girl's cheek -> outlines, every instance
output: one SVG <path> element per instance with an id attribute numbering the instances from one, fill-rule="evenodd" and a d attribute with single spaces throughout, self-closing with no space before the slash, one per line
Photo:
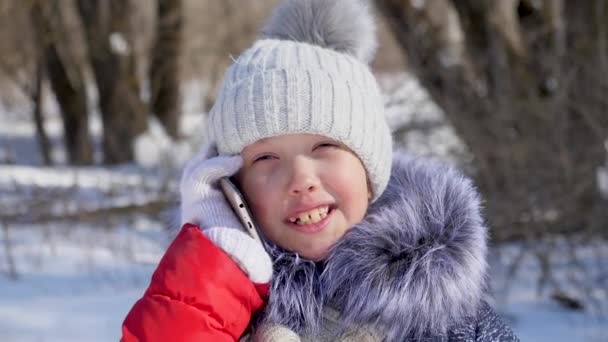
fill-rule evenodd
<path id="1" fill-rule="evenodd" d="M 285 168 L 280 162 L 274 162 L 270 165 L 266 165 L 265 169 L 260 173 L 260 177 L 257 179 L 257 183 L 259 186 L 269 190 L 277 188 L 280 184 L 284 184 L 286 176 Z"/>
<path id="2" fill-rule="evenodd" d="M 246 190 L 250 193 L 248 197 L 258 202 L 268 198 L 276 186 L 276 182 L 271 181 L 274 179 L 271 174 L 256 173 L 250 176 L 247 180 L 247 185 Z"/>

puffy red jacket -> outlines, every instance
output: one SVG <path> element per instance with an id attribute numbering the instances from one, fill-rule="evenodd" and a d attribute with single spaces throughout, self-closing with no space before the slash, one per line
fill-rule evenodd
<path id="1" fill-rule="evenodd" d="M 268 290 L 268 284 L 254 284 L 230 257 L 210 241 L 196 225 L 186 224 L 169 247 L 152 276 L 151 283 L 141 299 L 136 302 L 123 322 L 121 341 L 237 341 L 245 331 L 253 314 L 263 307 Z"/>

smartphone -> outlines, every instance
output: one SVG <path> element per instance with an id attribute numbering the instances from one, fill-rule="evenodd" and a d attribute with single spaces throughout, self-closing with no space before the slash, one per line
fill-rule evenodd
<path id="1" fill-rule="evenodd" d="M 226 177 L 219 179 L 220 185 L 224 194 L 234 211 L 241 221 L 247 232 L 250 236 L 259 242 L 265 247 L 265 245 L 259 235 L 258 230 L 254 222 L 250 211 L 247 206 L 243 196 L 233 182 Z"/>

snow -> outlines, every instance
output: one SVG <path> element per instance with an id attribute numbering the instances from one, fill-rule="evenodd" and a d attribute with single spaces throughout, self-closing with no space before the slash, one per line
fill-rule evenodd
<path id="1" fill-rule="evenodd" d="M 114 53 L 119 55 L 123 55 L 125 56 L 130 54 L 131 52 L 131 48 L 130 50 L 129 44 L 125 38 L 121 33 L 117 32 L 112 32 L 109 36 L 109 41 L 111 49 Z"/>
<path id="2" fill-rule="evenodd" d="M 119 339 L 121 322 L 130 308 L 147 287 L 151 275 L 170 240 L 167 224 L 158 216 L 141 215 L 76 222 L 48 222 L 43 224 L 16 220 L 7 223 L 0 220 L 0 341 L 115 341 Z M 9 213 L 27 218 L 32 210 L 50 210 L 59 215 L 88 208 L 109 207 L 140 203 L 156 198 L 164 188 L 174 189 L 178 170 L 201 143 L 204 124 L 201 106 L 207 86 L 203 83 L 194 82 L 185 85 L 185 115 L 180 126 L 185 140 L 177 142 L 166 136 L 158 124 L 152 120 L 149 130 L 136 141 L 137 164 L 109 168 L 99 167 L 70 167 L 63 165 L 65 158 L 58 159 L 60 166 L 42 168 L 30 118 L 8 107 L 0 108 L 0 218 Z M 522 249 L 521 243 L 493 248 L 490 257 L 492 287 L 496 294 L 494 305 L 510 324 L 522 341 L 608 341 L 607 292 L 595 289 L 592 293 L 581 293 L 569 287 L 561 289 L 578 298 L 595 300 L 582 311 L 568 311 L 551 299 L 551 290 L 537 290 L 541 267 L 532 254 L 524 256 L 518 272 L 509 279 L 508 267 Z M 466 157 L 466 149 L 445 120 L 440 109 L 432 103 L 414 78 L 401 74 L 381 77 L 381 86 L 385 90 L 389 121 L 394 132 L 398 132 L 403 126 L 412 124 L 432 127 L 426 134 L 413 130 L 399 137 L 403 146 L 418 153 L 456 161 Z M 568 248 L 567 241 L 538 242 L 538 248 L 553 250 L 552 259 L 558 279 L 576 279 L 583 282 L 608 281 L 608 242 L 581 243 L 577 251 L 587 272 L 575 273 L 564 257 Z M 55 156 L 62 156 L 61 137 L 62 128 L 56 111 L 51 110 L 46 123 Z M 99 142 L 100 128 L 99 119 L 94 116 L 90 125 L 95 141 Z M 31 207 L 35 201 L 49 201 L 57 207 Z M 16 280 L 9 276 L 14 269 Z"/>
<path id="3" fill-rule="evenodd" d="M 119 340 L 121 322 L 133 303 L 142 295 L 151 274 L 168 241 L 167 236 L 158 222 L 151 222 L 145 219 L 139 219 L 131 225 L 108 229 L 104 227 L 81 225 L 77 227 L 53 226 L 15 226 L 11 239 L 19 278 L 15 280 L 0 277 L 0 341 L 115 341 Z M 5 249 L 0 252 L 0 260 L 5 261 Z"/>
<path id="4" fill-rule="evenodd" d="M 188 158 L 193 154 L 192 147 L 187 141 L 175 141 L 169 136 L 168 136 L 157 119 L 153 118 L 149 122 L 149 127 L 148 131 L 138 137 L 135 141 L 135 157 L 137 164 L 146 167 L 151 168 L 162 165 L 169 165 L 174 168 L 184 164 Z"/>
<path id="5" fill-rule="evenodd" d="M 608 305 L 607 288 L 600 285 L 603 280 L 604 284 L 608 273 L 608 241 L 599 240 L 588 242 L 558 239 L 547 241 L 538 241 L 532 246 L 523 246 L 521 243 L 495 247 L 490 254 L 491 278 L 496 304 L 503 316 L 510 320 L 513 327 L 521 341 L 608 341 Z M 548 255 L 555 279 L 560 280 L 560 284 L 566 284 L 559 290 L 585 303 L 585 310 L 567 310 L 556 302 L 549 299 L 555 290 L 548 287 L 539 289 L 538 282 L 541 276 L 541 266 L 532 251 L 537 252 L 543 251 Z M 507 267 L 523 252 L 517 273 L 509 279 Z M 571 244 L 577 247 L 574 251 L 580 263 L 580 267 L 573 267 L 569 256 Z M 594 285 L 594 290 L 587 293 L 581 292 L 581 288 L 571 285 L 577 282 L 588 285 Z"/>

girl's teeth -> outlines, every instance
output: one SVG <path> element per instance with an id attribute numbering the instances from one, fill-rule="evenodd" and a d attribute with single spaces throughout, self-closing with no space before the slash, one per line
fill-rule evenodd
<path id="1" fill-rule="evenodd" d="M 316 210 L 311 211 L 310 216 L 310 218 L 312 222 L 317 222 L 321 220 L 320 215 L 318 209 L 314 209 Z"/>
<path id="2" fill-rule="evenodd" d="M 320 221 L 326 217 L 330 208 L 326 206 L 325 207 L 314 209 L 296 218 L 289 218 L 290 222 L 298 224 L 303 225 L 311 223 L 316 223 Z"/>

